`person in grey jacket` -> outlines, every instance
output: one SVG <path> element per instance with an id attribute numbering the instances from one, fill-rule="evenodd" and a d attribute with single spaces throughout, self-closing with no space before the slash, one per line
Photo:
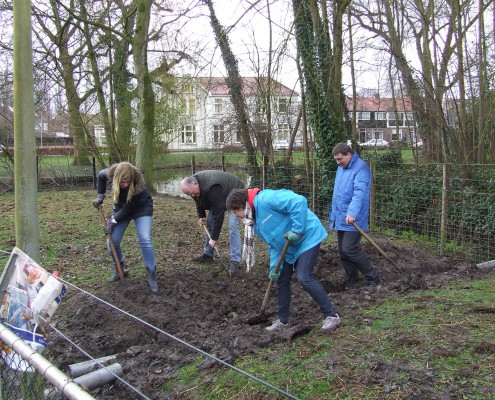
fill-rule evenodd
<path id="1" fill-rule="evenodd" d="M 203 250 L 203 254 L 192 259 L 193 262 L 206 263 L 213 261 L 214 249 L 220 235 L 226 210 L 226 198 L 233 189 L 245 188 L 246 184 L 233 175 L 226 172 L 215 170 L 204 170 L 186 178 L 181 181 L 181 188 L 184 194 L 191 196 L 195 201 L 197 212 L 199 218 L 198 223 L 201 226 L 206 226 L 209 234 L 205 234 L 205 242 Z M 229 211 L 228 222 L 231 261 L 229 271 L 230 275 L 236 275 L 239 271 L 239 266 L 241 259 L 241 242 L 239 228 L 239 223 L 235 215 Z"/>
<path id="2" fill-rule="evenodd" d="M 333 148 L 332 153 L 338 166 L 335 180 L 329 220 L 330 229 L 337 230 L 338 250 L 346 275 L 346 289 L 355 289 L 358 284 L 358 271 L 366 278 L 368 286 L 375 287 L 381 283 L 381 279 L 378 273 L 360 247 L 361 235 L 351 223 L 355 223 L 363 230 L 367 230 L 369 213 L 371 178 L 371 172 L 368 166 L 350 146 L 344 143 L 340 143 Z"/>
<path id="3" fill-rule="evenodd" d="M 121 247 L 121 241 L 125 231 L 131 221 L 134 220 L 144 262 L 146 267 L 147 279 L 151 292 L 156 294 L 158 290 L 156 278 L 156 265 L 154 249 L 151 238 L 153 207 L 153 198 L 145 184 L 144 176 L 138 168 L 127 162 L 120 162 L 100 171 L 97 180 L 97 196 L 93 201 L 93 206 L 99 208 L 106 196 L 107 183 L 111 182 L 113 206 L 112 215 L 108 220 L 106 232 L 110 234 L 121 265 L 125 262 Z M 115 282 L 119 280 L 119 275 L 116 271 L 108 282 Z M 116 263 L 109 243 L 107 245 L 115 267 Z"/>

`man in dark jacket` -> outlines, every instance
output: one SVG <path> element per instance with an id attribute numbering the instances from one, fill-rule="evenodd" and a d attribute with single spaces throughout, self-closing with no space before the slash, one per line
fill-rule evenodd
<path id="1" fill-rule="evenodd" d="M 232 189 L 243 189 L 246 185 L 242 181 L 233 175 L 222 171 L 212 170 L 204 170 L 186 178 L 181 181 L 181 188 L 184 194 L 191 196 L 195 201 L 199 219 L 198 224 L 207 227 L 209 235 L 206 234 L 203 254 L 192 259 L 193 262 L 207 263 L 213 261 L 214 248 L 219 237 L 223 223 L 226 209 L 226 199 Z M 232 276 L 239 272 L 239 264 L 241 260 L 241 243 L 238 220 L 234 213 L 229 212 L 228 222 L 231 260 L 229 271 Z M 205 210 L 209 210 L 208 215 Z"/>

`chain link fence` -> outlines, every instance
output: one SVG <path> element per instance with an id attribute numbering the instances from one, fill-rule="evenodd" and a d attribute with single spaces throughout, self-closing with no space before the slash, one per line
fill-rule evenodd
<path id="1" fill-rule="evenodd" d="M 362 156 L 370 165 L 373 171 L 373 184 L 370 217 L 370 228 L 388 234 L 426 242 L 437 246 L 440 253 L 451 252 L 477 263 L 495 259 L 495 165 L 408 164 L 400 161 L 392 162 L 374 158 L 371 152 L 364 152 Z M 236 175 L 253 187 L 268 188 L 286 188 L 305 195 L 310 207 L 326 222 L 332 195 L 334 172 L 330 171 L 328 181 L 323 182 L 318 176 L 317 160 L 300 151 L 294 152 L 289 158 L 285 151 L 275 153 L 269 164 L 265 166 L 260 156 L 256 167 L 246 165 L 246 155 L 242 153 L 205 152 L 201 153 L 168 153 L 158 156 L 155 161 L 154 181 L 156 192 L 174 195 L 179 194 L 178 182 L 184 177 L 204 169 L 221 169 Z M 40 190 L 94 188 L 96 175 L 101 167 L 93 160 L 88 166 L 72 166 L 72 158 L 63 156 L 46 156 L 37 159 Z M 0 157 L 1 193 L 13 190 L 12 163 L 5 157 Z"/>
<path id="2" fill-rule="evenodd" d="M 0 323 L 0 344 L 1 348 L 0 379 L 0 399 L 5 400 L 41 400 L 48 399 L 59 400 L 63 399 L 78 400 L 94 400 L 94 398 L 81 387 L 40 354 L 33 350 L 29 344 L 20 338 L 4 325 Z"/>

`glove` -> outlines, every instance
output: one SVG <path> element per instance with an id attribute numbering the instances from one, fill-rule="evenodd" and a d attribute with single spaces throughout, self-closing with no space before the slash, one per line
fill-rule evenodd
<path id="1" fill-rule="evenodd" d="M 103 203 L 105 196 L 105 194 L 98 194 L 96 198 L 94 199 L 92 203 L 95 208 L 97 208 Z"/>
<path id="2" fill-rule="evenodd" d="M 293 242 L 298 240 L 303 236 L 291 230 L 284 234 L 284 237 L 291 242 Z"/>
<path id="3" fill-rule="evenodd" d="M 105 228 L 105 234 L 111 234 L 114 228 L 117 223 L 113 217 L 108 219 L 107 224 Z"/>
<path id="4" fill-rule="evenodd" d="M 276 282 L 278 279 L 280 275 L 280 270 L 279 272 L 275 272 L 275 270 L 270 270 L 269 273 L 269 279 L 274 282 Z"/>

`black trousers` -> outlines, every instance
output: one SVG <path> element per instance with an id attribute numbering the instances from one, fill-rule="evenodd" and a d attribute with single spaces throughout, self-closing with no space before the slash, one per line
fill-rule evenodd
<path id="1" fill-rule="evenodd" d="M 343 264 L 346 275 L 346 286 L 349 287 L 356 286 L 358 279 L 358 272 L 361 272 L 366 279 L 369 285 L 377 284 L 381 282 L 380 276 L 367 257 L 362 251 L 360 241 L 361 243 L 361 234 L 356 231 L 337 231 L 338 245 L 338 249 L 341 260 Z"/>

